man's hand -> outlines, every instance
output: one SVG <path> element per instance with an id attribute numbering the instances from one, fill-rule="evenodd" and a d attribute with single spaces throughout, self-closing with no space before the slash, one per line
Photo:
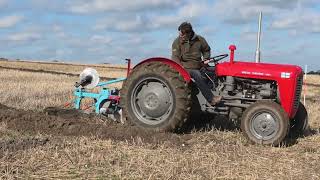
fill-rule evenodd
<path id="1" fill-rule="evenodd" d="M 211 61 L 206 59 L 201 62 L 204 62 L 202 63 L 206 65 Z"/>
<path id="2" fill-rule="evenodd" d="M 185 39 L 186 35 L 187 34 L 183 34 L 180 30 L 179 33 L 180 38 Z"/>

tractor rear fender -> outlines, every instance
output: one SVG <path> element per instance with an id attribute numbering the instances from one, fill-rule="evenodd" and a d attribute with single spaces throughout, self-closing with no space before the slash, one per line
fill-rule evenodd
<path id="1" fill-rule="evenodd" d="M 177 70 L 187 83 L 188 83 L 192 80 L 191 79 L 190 75 L 186 69 L 185 69 L 179 64 L 172 60 L 166 58 L 158 57 L 153 57 L 155 58 L 150 58 L 143 61 L 142 61 L 135 66 L 134 68 L 135 68 L 143 64 L 156 61 L 159 62 L 161 62 L 165 64 L 169 65 L 173 68 Z"/>

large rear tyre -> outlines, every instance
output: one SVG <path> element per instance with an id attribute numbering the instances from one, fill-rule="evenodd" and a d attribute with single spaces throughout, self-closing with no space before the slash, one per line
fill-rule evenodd
<path id="1" fill-rule="evenodd" d="M 306 109 L 304 105 L 300 102 L 299 107 L 297 111 L 295 116 L 294 117 L 290 122 L 290 135 L 295 136 L 300 136 L 304 135 L 305 131 L 306 133 L 309 127 L 308 124 L 308 114 Z"/>
<path id="2" fill-rule="evenodd" d="M 267 145 L 272 145 L 276 146 L 280 144 L 284 139 L 288 133 L 289 123 L 289 119 L 287 115 L 283 109 L 280 105 L 272 101 L 261 101 L 253 104 L 246 109 L 242 117 L 241 124 L 241 129 L 245 136 L 253 143 Z"/>
<path id="3" fill-rule="evenodd" d="M 166 64 L 159 62 L 149 62 L 134 68 L 127 80 L 124 82 L 121 94 L 121 105 L 122 103 L 124 117 L 126 117 L 127 121 L 142 128 L 149 129 L 156 131 L 172 131 L 180 128 L 187 119 L 191 108 L 191 91 L 188 84 L 179 73 L 177 70 Z"/>

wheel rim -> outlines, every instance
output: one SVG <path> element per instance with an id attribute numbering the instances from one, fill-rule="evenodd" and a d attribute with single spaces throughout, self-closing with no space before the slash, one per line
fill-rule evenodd
<path id="1" fill-rule="evenodd" d="M 162 80 L 158 78 L 145 78 L 140 80 L 134 88 L 131 98 L 131 105 L 133 112 L 138 119 L 144 123 L 150 125 L 155 125 L 159 124 L 163 122 L 168 118 L 171 113 L 173 105 L 173 99 L 171 91 L 168 85 Z"/>
<path id="2" fill-rule="evenodd" d="M 264 112 L 260 112 L 253 115 L 250 121 L 250 130 L 253 135 L 258 139 L 263 140 L 269 140 L 275 137 L 277 134 L 279 130 L 279 120 L 273 113 L 266 111 L 262 111 Z"/>

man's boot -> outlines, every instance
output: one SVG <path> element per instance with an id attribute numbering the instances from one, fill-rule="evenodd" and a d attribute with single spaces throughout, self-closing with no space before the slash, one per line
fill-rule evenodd
<path id="1" fill-rule="evenodd" d="M 210 103 L 213 107 L 214 106 L 219 103 L 222 99 L 222 96 L 214 96 L 211 101 Z"/>

